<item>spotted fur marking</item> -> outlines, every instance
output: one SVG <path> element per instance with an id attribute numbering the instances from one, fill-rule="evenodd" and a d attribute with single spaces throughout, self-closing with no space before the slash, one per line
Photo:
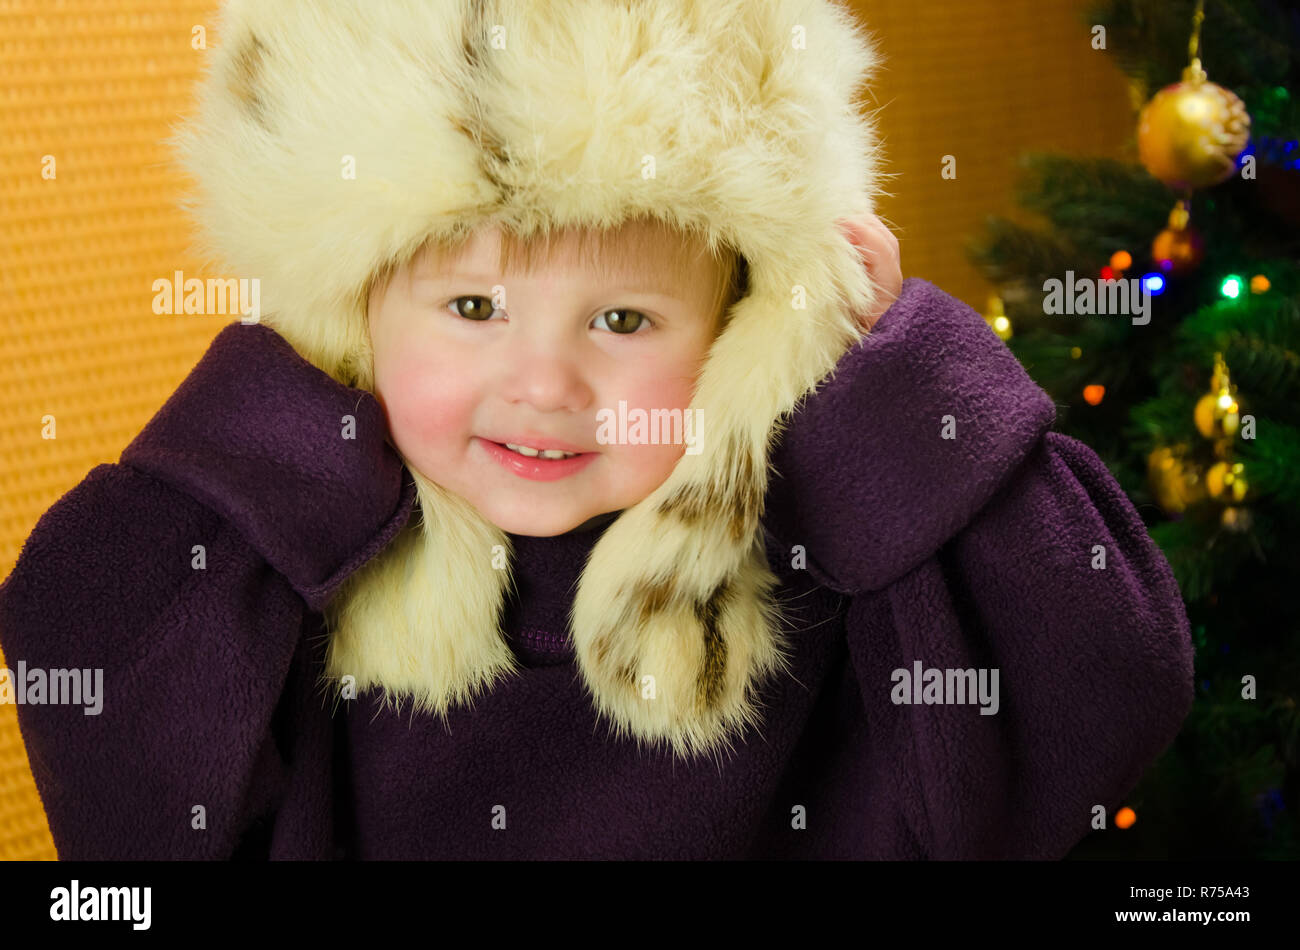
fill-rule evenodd
<path id="1" fill-rule="evenodd" d="M 642 626 L 650 621 L 654 616 L 666 610 L 675 597 L 675 584 L 670 580 L 638 585 L 634 597 L 639 606 L 638 621 Z"/>
<path id="2" fill-rule="evenodd" d="M 704 602 L 696 602 L 695 613 L 703 628 L 704 661 L 697 682 L 697 701 L 702 711 L 714 708 L 722 692 L 728 655 L 727 643 L 718 628 L 719 618 L 731 595 L 730 581 L 724 579 Z"/>
<path id="3" fill-rule="evenodd" d="M 230 92 L 254 121 L 263 126 L 269 128 L 264 102 L 259 88 L 261 71 L 268 51 L 266 46 L 255 33 L 248 33 L 237 48 L 231 62 Z"/>
<path id="4" fill-rule="evenodd" d="M 697 530 L 704 522 L 720 513 L 730 512 L 728 523 L 730 537 L 737 542 L 743 542 L 762 511 L 763 500 L 757 491 L 753 462 L 748 452 L 739 451 L 732 454 L 732 476 L 723 488 L 711 483 L 705 485 L 689 484 L 681 486 L 659 504 L 656 510 L 658 514 L 677 519 L 687 530 Z"/>
<path id="5" fill-rule="evenodd" d="M 480 104 L 475 96 L 472 85 L 465 90 L 469 100 L 463 114 L 451 117 L 451 124 L 456 131 L 470 139 L 475 146 L 481 172 L 501 196 L 501 203 L 509 203 L 510 184 L 504 178 L 504 171 L 511 162 L 503 141 L 486 124 Z M 468 75 L 473 76 L 488 71 L 493 67 L 482 55 L 488 44 L 488 25 L 482 4 L 474 3 L 465 22 L 461 42 L 463 55 L 468 66 Z"/>

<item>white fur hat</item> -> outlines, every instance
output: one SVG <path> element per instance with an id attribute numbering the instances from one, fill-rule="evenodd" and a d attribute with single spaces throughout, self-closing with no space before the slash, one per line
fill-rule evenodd
<path id="1" fill-rule="evenodd" d="M 652 217 L 740 252 L 748 266 L 748 292 L 733 308 L 704 365 L 691 406 L 708 425 L 702 453 L 684 455 L 661 487 L 613 521 L 593 549 L 576 591 L 571 623 L 578 664 L 596 707 L 619 731 L 690 754 L 721 749 L 743 725 L 758 722 L 753 689 L 786 662 L 760 523 L 768 481 L 768 451 L 787 415 L 833 368 L 861 333 L 853 314 L 874 306 L 877 291 L 836 221 L 873 212 L 879 161 L 875 131 L 854 100 L 879 58 L 868 36 L 845 9 L 821 0 L 229 0 L 196 109 L 171 139 L 182 166 L 198 183 L 186 206 L 201 227 L 200 250 L 236 275 L 260 278 L 264 319 L 304 357 L 342 383 L 373 390 L 364 289 L 380 269 L 406 259 L 429 238 L 452 236 L 491 220 L 526 237 L 549 228 L 614 226 L 634 217 Z M 351 579 L 348 592 L 326 610 L 332 630 L 327 672 L 437 711 L 466 700 L 516 664 L 497 623 L 509 578 L 491 565 L 491 552 L 506 536 L 462 500 L 414 473 L 424 519 Z"/>

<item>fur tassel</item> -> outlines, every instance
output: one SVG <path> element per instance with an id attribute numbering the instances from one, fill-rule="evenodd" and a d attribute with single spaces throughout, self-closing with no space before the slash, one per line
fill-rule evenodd
<path id="1" fill-rule="evenodd" d="M 480 691 L 490 691 L 499 679 L 517 671 L 520 666 L 500 633 L 498 619 L 509 580 L 509 572 L 494 568 L 494 555 L 509 557 L 509 540 L 503 532 L 485 520 L 468 503 L 407 467 L 417 486 L 417 506 L 409 523 L 386 549 L 351 575 L 323 613 L 330 633 L 324 676 L 335 696 L 350 676 L 357 694 L 378 687 L 397 709 L 403 699 L 413 700 L 413 712 L 442 715 L 453 705 L 469 705 Z M 438 513 L 433 519 L 423 515 L 426 510 Z"/>

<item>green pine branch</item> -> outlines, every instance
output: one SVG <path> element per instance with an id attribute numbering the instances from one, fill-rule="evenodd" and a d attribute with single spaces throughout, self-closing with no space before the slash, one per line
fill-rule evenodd
<path id="1" fill-rule="evenodd" d="M 1252 440 L 1237 439 L 1234 444 L 1239 458 L 1244 463 L 1248 482 L 1255 493 L 1294 512 L 1300 512 L 1300 429 L 1288 426 L 1271 418 L 1265 417 L 1257 420 L 1257 437 Z"/>

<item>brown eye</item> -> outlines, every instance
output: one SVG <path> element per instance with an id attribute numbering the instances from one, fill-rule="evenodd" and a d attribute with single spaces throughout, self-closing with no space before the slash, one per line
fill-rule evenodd
<path id="1" fill-rule="evenodd" d="M 603 312 L 597 319 L 605 319 L 607 327 L 614 333 L 622 335 L 634 335 L 643 325 L 650 325 L 647 317 L 638 311 L 616 309 Z"/>
<path id="2" fill-rule="evenodd" d="M 453 299 L 448 306 L 458 315 L 466 319 L 481 322 L 486 321 L 494 311 L 490 298 L 479 296 L 464 296 Z"/>

